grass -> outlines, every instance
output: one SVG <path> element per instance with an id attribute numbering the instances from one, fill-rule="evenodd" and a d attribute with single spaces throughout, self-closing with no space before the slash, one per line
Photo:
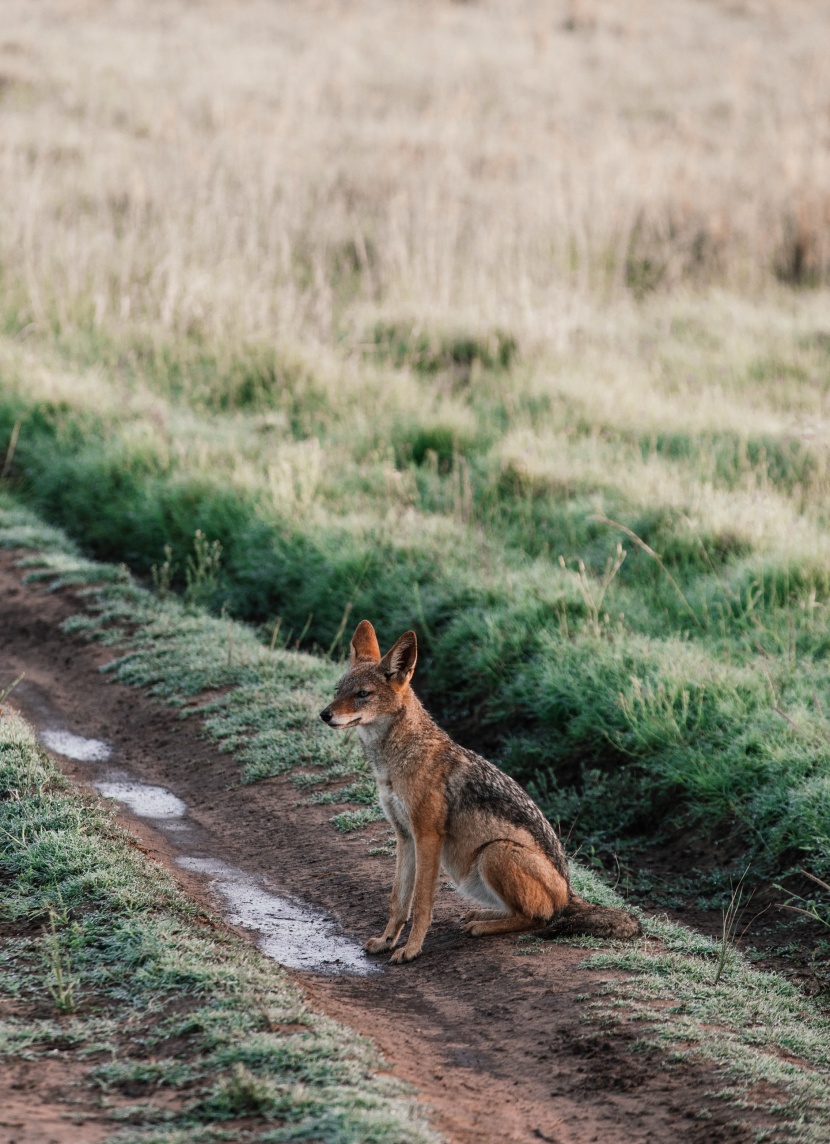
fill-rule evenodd
<path id="1" fill-rule="evenodd" d="M 589 968 L 625 970 L 632 976 L 619 979 L 596 1006 L 595 1017 L 612 1021 L 624 1013 L 643 1022 L 642 1046 L 658 1048 L 678 1061 L 695 1060 L 714 1061 L 720 1066 L 725 1083 L 720 1096 L 748 1109 L 784 1112 L 783 1124 L 756 1132 L 756 1139 L 822 1141 L 826 1136 L 828 1116 L 826 1069 L 829 1036 L 826 1027 L 804 1026 L 803 999 L 796 988 L 771 975 L 759 974 L 734 952 L 717 986 L 713 985 L 713 969 L 719 957 L 718 943 L 709 941 L 693 957 L 688 930 L 678 946 L 669 938 L 666 949 L 658 954 L 641 947 L 595 953 L 585 961 Z M 770 1085 L 786 1094 L 783 1101 L 759 1099 L 752 1094 L 752 1085 Z M 794 1064 L 794 1058 L 812 1062 L 806 1070 Z"/>
<path id="2" fill-rule="evenodd" d="M 74 790 L 40 749 L 30 728 L 17 715 L 0 714 L 0 892 L 2 997 L 14 1003 L 0 1022 L 0 1056 L 32 1062 L 61 1059 L 80 1067 L 86 1100 L 109 1115 L 118 1144 L 228 1139 L 244 1117 L 245 1138 L 266 1141 L 425 1141 L 437 1139 L 402 1087 L 381 1073 L 384 1065 L 368 1042 L 314 1012 L 280 968 L 216 924 L 185 898 L 162 868 L 145 860 L 105 806 Z"/>
<path id="3" fill-rule="evenodd" d="M 577 399 L 574 372 L 610 367 L 605 351 L 561 358 L 541 387 L 540 365 L 481 365 L 475 385 L 442 393 L 430 373 L 327 362 L 315 383 L 325 401 L 285 388 L 265 411 L 215 412 L 190 389 L 187 402 L 170 401 L 149 383 L 130 382 L 28 369 L 26 352 L 6 343 L 0 398 L 0 440 L 19 427 L 11 473 L 18 493 L 100 558 L 124 561 L 160 588 L 261 625 L 263 642 L 343 655 L 349 617 L 370 616 L 387 643 L 408 626 L 420 633 L 422 689 L 437 715 L 531 786 L 551 816 L 589 845 L 617 849 L 629 836 L 671 832 L 684 824 L 731 824 L 759 874 L 779 873 L 796 861 L 826 874 L 830 820 L 830 679 L 827 673 L 826 453 L 822 442 L 795 443 L 787 434 L 793 416 L 808 416 L 814 390 L 796 376 L 783 416 L 764 399 L 725 401 L 710 425 L 668 429 L 681 410 L 664 381 L 704 360 L 694 406 L 719 392 L 707 371 L 725 354 L 738 374 L 760 359 L 802 361 L 821 378 L 823 349 L 805 341 L 800 310 L 764 334 L 754 312 L 711 353 L 699 335 L 663 350 L 644 381 L 645 358 L 633 352 Z M 635 418 L 624 410 L 634 385 L 644 403 Z M 700 302 L 686 306 L 712 325 L 718 313 Z"/>
<path id="4" fill-rule="evenodd" d="M 743 884 L 748 873 L 747 869 L 732 890 L 729 902 L 723 912 L 722 930 L 720 946 L 713 984 L 717 986 L 721 978 L 731 951 L 737 943 L 740 937 L 738 930 L 744 905 L 744 888 Z"/>
<path id="5" fill-rule="evenodd" d="M 635 836 L 729 827 L 760 878 L 803 865 L 830 874 L 830 680 L 827 673 L 828 527 L 827 173 L 815 108 L 826 102 L 829 22 L 823 5 L 804 0 L 797 20 L 759 6 L 677 0 L 659 14 L 609 4 L 323 5 L 324 15 L 252 1 L 242 12 L 215 0 L 203 11 L 173 3 L 174 20 L 129 4 L 93 15 L 72 0 L 13 1 L 0 15 L 0 179 L 0 480 L 99 559 L 121 562 L 165 592 L 259 625 L 265 642 L 342 656 L 352 618 L 371 617 L 386 642 L 413 626 L 421 642 L 420 684 L 438 717 L 522 779 L 582 844 L 609 853 Z M 241 651 L 225 638 L 228 666 Z"/>
<path id="6" fill-rule="evenodd" d="M 330 0 L 311 12 L 254 1 L 243 12 L 216 0 L 202 12 L 180 5 L 148 14 L 138 1 L 93 16 L 76 0 L 51 0 L 34 11 L 24 0 L 4 4 L 0 53 L 4 116 L 2 239 L 4 321 L 13 333 L 38 340 L 49 329 L 99 362 L 152 372 L 172 391 L 194 387 L 216 407 L 233 410 L 303 381 L 306 370 L 291 341 L 349 342 L 352 352 L 414 362 L 422 370 L 507 363 L 517 345 L 581 324 L 590 300 L 654 294 L 688 281 L 751 289 L 779 280 L 804 288 L 827 282 L 830 258 L 825 231 L 829 194 L 820 108 L 827 104 L 828 15 L 819 0 L 802 0 L 791 21 L 764 5 L 677 0 L 659 13 L 603 2 L 458 7 L 358 4 L 347 12 Z M 278 352 L 232 353 L 229 347 L 270 338 L 280 331 Z M 424 315 L 451 315 L 442 334 L 423 326 Z M 158 336 L 175 330 L 176 347 Z"/>
<path id="7" fill-rule="evenodd" d="M 790 896 L 784 907 L 804 916 L 830 930 L 830 903 L 827 898 L 830 894 L 830 885 L 826 882 L 807 871 L 801 870 L 802 876 L 811 883 L 810 890 L 814 886 L 818 886 L 821 892 L 817 895 L 814 890 L 809 897 L 804 895 L 790 892 Z"/>
<path id="8" fill-rule="evenodd" d="M 261 1139 L 301 1139 L 313 1123 L 314 1139 L 375 1139 L 335 1110 L 327 1120 L 315 1094 L 351 1107 L 351 1065 L 341 1065 L 340 1051 L 371 1061 L 362 1042 L 342 1042 L 343 1032 L 303 1009 L 277 969 L 229 936 L 206 948 L 196 913 L 155 869 L 148 872 L 100 807 L 92 818 L 88 802 L 69 791 L 19 720 L 1 719 L 0 734 L 13 735 L 15 769 L 5 781 L 23 797 L 0 802 L 3 861 L 16 880 L 3 883 L 16 902 L 10 916 L 44 918 L 45 932 L 31 943 L 12 944 L 6 988 L 20 996 L 49 993 L 56 1008 L 76 1009 L 71 1032 L 78 1046 L 119 1041 L 116 1029 L 97 1021 L 96 997 L 117 998 L 140 1015 L 146 1010 L 163 1038 L 169 985 L 192 1000 L 204 1029 L 177 1009 L 168 1035 L 193 1035 L 193 1055 L 163 1061 L 151 1036 L 96 1069 L 107 1092 L 161 1084 L 183 1096 L 177 1122 L 140 1139 L 177 1141 L 178 1125 L 221 1124 L 224 1118 L 253 1114 L 274 1118 L 293 1115 L 281 1077 L 286 1070 L 301 1081 L 297 1122 Z M 299 789 L 333 805 L 333 827 L 366 830 L 374 853 L 389 853 L 376 834 L 377 809 L 360 752 L 341 737 L 328 736 L 316 716 L 341 669 L 319 656 L 264 645 L 250 627 L 215 616 L 170 594 L 163 598 L 136 583 L 123 567 L 89 562 L 67 538 L 6 497 L 0 501 L 0 544 L 32 550 L 24 562 L 31 578 L 53 588 L 72 583 L 83 593 L 86 607 L 65 626 L 118 647 L 107 673 L 203 720 L 204 731 L 228 752 L 229 780 L 255 781 L 264 774 L 291 773 Z M 620 946 L 582 938 L 587 966 L 608 971 L 605 993 L 585 1017 L 601 1024 L 633 1019 L 642 1032 L 639 1042 L 681 1061 L 690 1058 L 719 1065 L 723 1098 L 740 1108 L 754 1102 L 772 1138 L 819 1143 L 830 1120 L 830 1023 L 813 1001 L 778 975 L 756 971 L 731 942 L 709 939 L 663 919 L 644 919 L 645 938 Z M 594 872 L 572 861 L 572 879 L 577 892 L 601 904 L 620 905 L 620 899 Z M 383 1094 L 371 1097 L 370 1112 L 384 1126 L 376 1138 L 395 1140 L 395 1115 L 412 1116 L 411 1107 Z M 51 1043 L 40 1025 L 24 1022 L 0 1032 L 9 1053 Z M 263 1033 L 258 1022 L 279 987 L 279 1025 L 300 1021 L 306 1041 Z M 555 956 L 555 943 L 535 943 L 529 953 Z M 229 664 L 226 649 L 229 623 L 237 652 Z M 402 1138 L 419 1139 L 417 1119 Z M 101 926 L 113 926 L 114 935 L 102 937 Z"/>
<path id="9" fill-rule="evenodd" d="M 314 715 L 337 675 L 352 622 L 367 615 L 387 644 L 409 626 L 419 632 L 419 687 L 442 722 L 514 773 L 588 856 L 685 831 L 719 837 L 757 881 L 802 868 L 830 878 L 829 443 L 828 176 L 821 114 L 829 95 L 827 6 L 807 0 L 786 20 L 774 6 L 678 0 L 660 7 L 603 3 L 275 5 L 120 5 L 92 12 L 75 0 L 9 1 L 0 17 L 0 476 L 4 541 L 41 551 L 32 574 L 100 583 L 76 626 L 123 649 L 114 672 L 187 710 L 206 687 L 226 692 L 201 711 L 208 733 L 234 756 L 241 782 L 289 772 L 306 798 L 329 800 L 339 829 L 360 829 L 379 815 L 358 751 L 319 732 Z M 644 1015 L 644 1037 L 721 1062 L 738 1087 L 759 1076 L 781 1086 L 807 1140 L 821 1138 L 826 1029 L 790 986 L 752 973 L 734 951 L 673 929 L 653 930 L 666 949 L 599 950 L 596 963 L 630 970 L 608 1001 Z M 36 938 L 7 986 L 31 982 L 80 1029 L 95 989 L 71 902 L 42 897 Z M 277 1074 L 229 1051 L 214 1089 L 199 1072 L 170 1073 L 189 1117 L 283 1107 Z M 159 1128 L 168 1140 L 197 1138 L 196 1121 Z M 205 1032 L 196 1029 L 198 1060 L 215 1060 Z M 787 1063 L 793 1044 L 815 1072 Z M 577 867 L 586 894 L 605 891 Z M 820 893 L 801 906 L 827 915 Z"/>
<path id="10" fill-rule="evenodd" d="M 331 5 L 169 6 L 149 14 L 132 2 L 92 14 L 73 0 L 11 1 L 0 18 L 0 458 L 0 483 L 97 559 L 124 564 L 172 607 L 179 593 L 191 611 L 169 613 L 201 652 L 221 646 L 221 663 L 189 659 L 179 678 L 143 643 L 118 670 L 172 698 L 219 679 L 238 688 L 209 714 L 211 733 L 241 755 L 246 782 L 292 767 L 299 784 L 340 774 L 356 798 L 336 818 L 346 830 L 376 815 L 355 757 L 345 761 L 310 727 L 315 691 L 333 679 L 354 619 L 371 617 L 386 645 L 410 626 L 419 632 L 419 687 L 442 722 L 518 777 L 585 853 L 607 857 L 635 842 L 672 839 L 687 828 L 722 839 L 757 881 L 803 868 L 830 878 L 830 531 L 828 169 L 820 108 L 827 103 L 828 12 L 811 0 L 785 21 L 774 6 L 676 0 L 658 12 L 621 4 Z M 293 651 L 313 652 L 291 693 L 274 692 L 272 664 L 297 672 Z M 149 604 L 114 596 L 101 638 Z M 173 664 L 181 646 L 150 608 L 145 624 Z M 215 615 L 209 639 L 194 615 L 202 605 Z M 17 535 L 46 535 L 29 517 Z"/>

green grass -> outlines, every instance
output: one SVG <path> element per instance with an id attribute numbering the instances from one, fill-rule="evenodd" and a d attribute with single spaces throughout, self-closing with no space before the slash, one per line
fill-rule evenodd
<path id="1" fill-rule="evenodd" d="M 266 1117 L 298 1116 L 297 1124 L 279 1127 L 287 1139 L 374 1139 L 369 1130 L 351 1119 L 352 1060 L 371 1061 L 364 1043 L 349 1041 L 341 1064 L 342 1031 L 304 1010 L 295 1018 L 296 996 L 275 968 L 231 937 L 206 943 L 195 913 L 158 871 L 149 872 L 112 825 L 108 813 L 69 791 L 19 720 L 2 719 L 0 729 L 13 743 L 0 751 L 0 775 L 22 798 L 0 800 L 0 850 L 8 877 L 6 917 L 43 919 L 44 935 L 4 946 L 9 968 L 3 988 L 17 996 L 50 995 L 59 1009 L 55 964 L 62 966 L 79 1008 L 70 1034 L 80 1053 L 94 1044 L 118 1045 L 118 1029 L 100 1020 L 96 1006 L 116 998 L 162 1031 L 142 1034 L 141 1047 L 123 1048 L 95 1073 L 105 1087 L 164 1084 L 183 1096 L 179 1121 L 141 1139 L 177 1141 L 180 1123 L 207 1124 L 256 1109 Z M 288 773 L 316 801 L 332 801 L 333 828 L 359 829 L 379 816 L 361 754 L 353 741 L 329 734 L 315 716 L 340 672 L 338 665 L 301 652 L 264 646 L 254 630 L 171 596 L 163 599 L 137 584 L 122 567 L 87 561 L 64 535 L 6 497 L 0 500 L 0 545 L 30 549 L 28 576 L 49 585 L 74 584 L 85 594 L 86 608 L 64 626 L 119 647 L 107 674 L 146 689 L 190 718 L 200 714 L 206 733 L 228 752 L 229 780 L 254 781 L 266 774 Z M 583 939 L 588 966 L 608 972 L 604 996 L 585 1014 L 588 1021 L 634 1020 L 642 1028 L 641 1045 L 656 1047 L 674 1059 L 716 1062 L 722 1074 L 722 1097 L 740 1108 L 753 1100 L 776 1127 L 770 1138 L 819 1143 L 830 1120 L 830 1022 L 797 987 L 774 974 L 758 972 L 734 949 L 659 918 L 644 920 L 645 938 L 620 945 Z M 48 1051 L 57 1026 L 52 1020 L 3 1025 L 0 1043 L 8 1053 Z M 411 1116 L 411 1106 L 398 1104 L 369 1083 L 369 1122 L 384 1125 L 377 1139 L 396 1140 L 396 1115 Z M 620 898 L 591 871 L 572 861 L 572 877 L 577 893 L 604 904 L 620 905 Z M 274 1036 L 260 1025 L 264 997 L 279 987 L 279 1022 L 303 1021 L 302 1035 Z M 152 1038 L 183 1034 L 194 1038 L 184 1058 L 155 1065 L 147 1056 L 161 1057 Z M 194 1002 L 195 1026 L 189 1009 L 157 1024 L 170 1002 L 170 989 Z M 297 1079 L 296 1109 L 286 1105 L 285 1073 Z M 526 950 L 538 956 L 556 956 L 556 942 Z M 321 1112 L 323 1095 L 336 1103 L 331 1123 Z M 419 1140 L 416 1120 L 402 1139 Z M 376 825 L 366 832 L 370 847 L 378 842 Z M 225 690 L 221 697 L 199 698 L 217 688 Z"/>
<path id="2" fill-rule="evenodd" d="M 165 564 L 165 583 L 214 610 L 257 624 L 267 644 L 278 622 L 278 645 L 342 655 L 348 636 L 342 617 L 373 619 L 385 644 L 413 626 L 422 646 L 418 682 L 431 708 L 465 741 L 480 746 L 539 794 L 549 814 L 587 844 L 611 851 L 637 835 L 669 835 L 690 822 L 706 830 L 725 825 L 739 836 L 756 873 L 779 873 L 794 864 L 830 871 L 830 680 L 826 615 L 830 590 L 826 517 L 827 453 L 822 444 L 789 433 L 792 416 L 809 417 L 827 373 L 827 352 L 797 316 L 762 330 L 759 315 L 740 313 L 729 330 L 718 310 L 677 306 L 671 341 L 652 341 L 647 314 L 634 321 L 613 362 L 601 331 L 580 358 L 521 359 L 504 331 L 461 335 L 457 330 L 395 322 L 373 326 L 362 357 L 348 363 L 310 352 L 280 373 L 268 347 L 246 346 L 208 368 L 185 338 L 157 344 L 148 358 L 99 337 L 84 353 L 111 365 L 112 375 L 77 375 L 83 355 L 65 345 L 36 385 L 22 354 L 6 342 L 0 369 L 0 442 L 21 426 L 9 469 L 17 494 L 98 558 L 123 562 L 147 580 Z M 255 360 L 272 380 L 243 402 L 236 382 Z M 197 530 L 222 561 L 194 583 Z M 690 385 L 694 408 L 716 401 L 718 427 L 684 411 Z M 605 590 L 601 583 L 619 542 L 626 556 Z M 248 777 L 269 773 L 252 746 Z M 641 404 L 629 410 L 621 395 L 632 390 Z"/>
<path id="3" fill-rule="evenodd" d="M 29 727 L 17 715 L 0 714 L 0 913 L 7 935 L 18 924 L 24 937 L 0 937 L 1 995 L 14 1000 L 15 1014 L 0 1021 L 0 1056 L 33 1060 L 65 1057 L 84 1066 L 84 1085 L 110 1109 L 119 1143 L 227 1139 L 225 1132 L 240 1117 L 254 1117 L 254 1138 L 264 1141 L 425 1141 L 434 1139 L 419 1110 L 397 1083 L 378 1075 L 384 1064 L 367 1042 L 314 1012 L 284 973 L 245 942 L 215 926 L 180 893 L 163 869 L 146 861 L 104 805 L 73 790 L 39 748 Z"/>

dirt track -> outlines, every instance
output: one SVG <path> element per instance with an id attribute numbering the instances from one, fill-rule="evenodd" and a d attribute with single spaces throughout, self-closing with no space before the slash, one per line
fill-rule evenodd
<path id="1" fill-rule="evenodd" d="M 733 1123 L 737 1113 L 710 1095 L 723 1086 L 713 1070 L 684 1063 L 673 1068 L 657 1053 L 630 1052 L 643 1026 L 600 1027 L 587 1021 L 590 1001 L 603 987 L 604 976 L 582 968 L 584 951 L 559 944 L 528 956 L 513 937 L 473 940 L 459 933 L 460 903 L 451 892 L 441 891 L 423 957 L 411 965 L 384 969 L 367 977 L 296 974 L 315 1006 L 376 1039 L 397 1075 L 413 1083 L 435 1114 L 435 1124 L 455 1142 L 555 1140 L 558 1144 L 676 1141 L 679 1133 L 689 1142 L 750 1141 L 752 1132 Z M 4 677 L 26 671 L 25 681 L 14 693 L 16 706 L 37 726 L 60 719 L 71 732 L 109 741 L 119 764 L 146 781 L 163 784 L 184 800 L 216 857 L 267 878 L 270 885 L 333 913 L 347 934 L 361 940 L 383 928 L 393 859 L 369 857 L 365 835 L 339 835 L 329 823 L 331 808 L 298 805 L 296 791 L 284 778 L 236 788 L 237 765 L 199 738 L 196 719 L 186 720 L 134 689 L 104 682 L 97 668 L 115 653 L 58 631 L 59 620 L 79 609 L 72 595 L 23 586 L 12 554 L 0 554 L 0 663 Z M 173 865 L 174 853 L 166 835 L 126 813 L 124 819 L 147 853 L 170 866 L 193 895 L 205 899 L 206 883 Z M 0 1068 L 0 1107 L 20 1080 L 19 1069 Z M 63 1136 L 53 1124 L 44 1140 L 79 1140 L 78 1129 L 66 1122 Z M 89 766 L 60 762 L 77 780 L 89 780 Z M 57 1100 L 53 1072 L 47 1102 Z M 28 1076 L 24 1084 L 37 1090 L 37 1077 Z"/>

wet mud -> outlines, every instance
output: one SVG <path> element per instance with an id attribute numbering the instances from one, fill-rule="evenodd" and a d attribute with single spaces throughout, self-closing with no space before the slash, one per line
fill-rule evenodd
<path id="1" fill-rule="evenodd" d="M 690 1144 L 753 1140 L 753 1127 L 715 1095 L 724 1086 L 714 1067 L 672 1062 L 659 1052 L 632 1050 L 644 1028 L 622 1016 L 611 1026 L 592 1019 L 592 1002 L 601 1000 L 609 974 L 584 968 L 585 951 L 563 944 L 538 947 L 509 936 L 476 940 L 463 934 L 458 923 L 464 904 L 445 887 L 439 893 L 423 957 L 410 965 L 392 967 L 386 959 L 368 961 L 373 971 L 365 972 L 361 943 L 383 929 L 394 859 L 369 856 L 367 832 L 342 836 L 330 825 L 331 808 L 303 805 L 289 780 L 279 778 L 249 786 L 239 786 L 237 765 L 202 738 L 196 717 L 185 719 L 139 691 L 107 681 L 97 670 L 115 652 L 59 632 L 58 623 L 80 606 L 70 591 L 51 593 L 26 585 L 10 554 L 0 555 L 0 663 L 4 677 L 27 673 L 12 699 L 42 734 L 55 730 L 110 747 L 110 755 L 97 761 L 56 754 L 69 775 L 118 799 L 121 817 L 147 855 L 165 864 L 195 898 L 211 906 L 290 968 L 315 1006 L 375 1039 L 397 1075 L 415 1085 L 439 1128 L 454 1142 L 555 1140 L 556 1144 L 675 1142 L 679 1132 Z M 331 941 L 331 957 L 296 963 L 314 932 L 314 951 Z M 293 933 L 298 957 L 268 944 L 272 940 L 287 943 Z M 183 804 L 183 813 L 146 815 L 146 810 L 178 806 L 169 796 Z M 270 927 L 284 925 L 277 938 Z"/>

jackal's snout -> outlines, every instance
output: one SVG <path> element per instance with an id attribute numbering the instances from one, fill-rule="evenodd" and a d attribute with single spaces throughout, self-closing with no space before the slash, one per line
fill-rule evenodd
<path id="1" fill-rule="evenodd" d="M 330 724 L 333 717 L 333 713 L 330 706 L 328 706 L 320 712 L 320 717 L 325 723 Z"/>

